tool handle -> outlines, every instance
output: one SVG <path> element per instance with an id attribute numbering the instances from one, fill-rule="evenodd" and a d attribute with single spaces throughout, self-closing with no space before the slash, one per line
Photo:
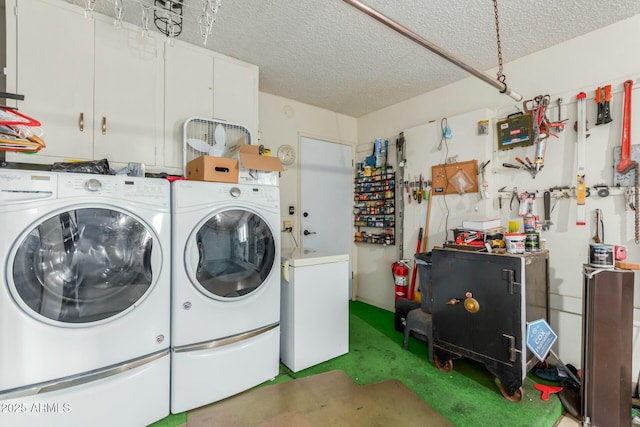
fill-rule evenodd
<path id="1" fill-rule="evenodd" d="M 521 167 L 519 166 L 508 163 L 503 163 L 502 166 L 504 167 L 517 169 L 521 169 Z"/>
<path id="2" fill-rule="evenodd" d="M 626 173 L 634 165 L 631 156 L 631 100 L 633 80 L 628 80 L 624 82 L 624 92 L 623 115 L 622 131 L 621 152 L 620 160 L 616 170 L 620 173 Z"/>
<path id="3" fill-rule="evenodd" d="M 515 159 L 516 161 L 524 166 L 526 167 L 524 168 L 528 168 L 528 166 L 521 158 L 517 157 L 515 157 Z"/>
<path id="4" fill-rule="evenodd" d="M 546 220 L 550 220 L 550 192 L 546 190 L 543 194 L 544 214 L 544 219 Z"/>
<path id="5" fill-rule="evenodd" d="M 604 88 L 604 100 L 605 102 L 609 102 L 611 99 L 611 85 L 606 85 Z"/>
<path id="6" fill-rule="evenodd" d="M 598 87 L 595 92 L 595 102 L 599 104 L 600 103 L 602 102 L 601 93 L 601 87 Z"/>

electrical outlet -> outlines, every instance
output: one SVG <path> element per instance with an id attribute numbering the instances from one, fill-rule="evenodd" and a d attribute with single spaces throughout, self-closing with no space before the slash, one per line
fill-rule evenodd
<path id="1" fill-rule="evenodd" d="M 293 230 L 293 221 L 288 220 L 284 220 L 283 223 L 283 230 L 286 231 L 292 232 Z"/>

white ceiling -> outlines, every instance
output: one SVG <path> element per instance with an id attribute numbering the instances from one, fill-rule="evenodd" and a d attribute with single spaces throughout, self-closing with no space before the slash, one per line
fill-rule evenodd
<path id="1" fill-rule="evenodd" d="M 341 0 L 223 0 L 206 48 L 258 65 L 260 69 L 260 91 L 288 98 L 355 117 L 363 115 L 468 77 L 468 73 L 397 33 Z M 500 32 L 505 63 L 640 13 L 640 0 L 499 0 Z M 404 0 L 361 0 L 366 4 L 479 70 L 487 70 L 497 66 L 497 53 L 493 0 L 450 0 L 446 1 Z M 178 39 L 202 46 L 202 38 L 197 20 L 203 0 L 184 0 L 183 32 Z M 153 4 L 154 0 L 120 0 L 124 5 L 124 20 L 140 25 L 142 4 Z M 95 0 L 95 11 L 113 16 L 114 0 Z M 576 52 L 576 55 L 590 55 L 597 61 L 597 52 Z M 84 7 L 85 0 L 65 0 Z M 509 68 L 505 67 L 505 72 L 508 82 Z"/>

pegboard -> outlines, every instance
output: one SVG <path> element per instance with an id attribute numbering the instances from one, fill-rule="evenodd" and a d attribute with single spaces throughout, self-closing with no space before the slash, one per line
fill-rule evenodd
<path id="1" fill-rule="evenodd" d="M 432 166 L 432 181 L 433 195 L 458 194 L 458 192 L 454 185 L 451 184 L 449 180 L 453 178 L 461 170 L 466 179 L 467 177 L 471 184 L 465 189 L 464 193 L 471 193 L 478 192 L 478 164 L 477 160 L 468 161 L 446 164 L 436 165 Z"/>
<path id="2" fill-rule="evenodd" d="M 616 146 L 613 151 L 614 159 L 614 186 L 635 186 L 635 170 L 631 170 L 623 174 L 619 173 L 617 170 L 617 166 L 620 162 L 621 150 L 621 146 Z M 640 144 L 631 144 L 631 159 L 636 162 L 640 163 Z"/>

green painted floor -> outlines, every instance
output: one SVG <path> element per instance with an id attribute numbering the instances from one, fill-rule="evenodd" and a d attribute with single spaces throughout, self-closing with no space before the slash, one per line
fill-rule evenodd
<path id="1" fill-rule="evenodd" d="M 382 381 L 392 378 L 400 380 L 408 387 L 425 400 L 429 405 L 455 425 L 460 427 L 484 425 L 512 427 L 552 427 L 562 414 L 563 409 L 557 395 L 552 395 L 549 401 L 540 401 L 540 392 L 533 388 L 534 382 L 528 376 L 525 380 L 523 400 L 517 403 L 510 402 L 503 397 L 495 383 L 495 379 L 482 365 L 467 359 L 455 359 L 453 371 L 446 373 L 439 370 L 427 360 L 427 345 L 411 337 L 408 350 L 401 349 L 403 335 L 394 329 L 394 313 L 359 302 L 350 302 L 350 350 L 347 354 L 294 374 L 281 364 L 280 375 L 272 381 L 266 382 L 262 386 L 337 369 L 345 371 L 357 384 L 368 384 Z M 186 422 L 186 413 L 170 416 L 153 424 L 153 427 L 176 427 Z"/>

